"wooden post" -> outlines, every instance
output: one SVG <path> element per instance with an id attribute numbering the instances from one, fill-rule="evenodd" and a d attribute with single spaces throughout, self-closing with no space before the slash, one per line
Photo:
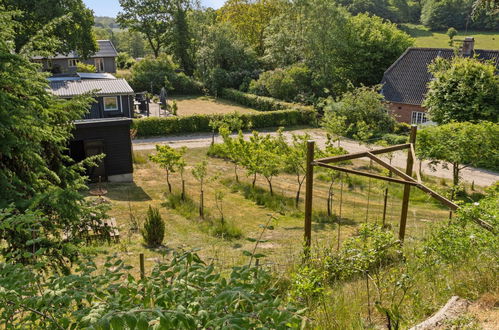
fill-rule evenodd
<path id="1" fill-rule="evenodd" d="M 139 254 L 140 266 L 140 275 L 141 279 L 144 279 L 145 277 L 145 269 L 144 258 L 144 254 L 142 253 Z"/>
<path id="2" fill-rule="evenodd" d="M 383 215 L 382 218 L 382 227 L 384 228 L 386 224 L 386 212 L 387 208 L 388 192 L 388 188 L 385 188 L 384 195 Z"/>
<path id="3" fill-rule="evenodd" d="M 305 220 L 304 225 L 305 233 L 304 233 L 306 253 L 307 253 L 311 245 L 311 232 L 312 210 L 313 181 L 313 168 L 314 152 L 315 142 L 310 140 L 307 143 L 306 178 L 305 213 Z"/>
<path id="4" fill-rule="evenodd" d="M 406 228 L 407 219 L 409 202 L 411 185 L 409 184 L 405 184 L 404 187 L 401 216 L 400 221 L 399 235 L 399 239 L 402 243 L 404 241 Z M 413 167 L 414 161 L 411 150 L 409 148 L 407 159 L 406 169 L 405 173 L 412 177 Z M 410 133 L 410 143 L 414 146 L 416 141 L 417 127 L 416 125 L 412 125 Z"/>

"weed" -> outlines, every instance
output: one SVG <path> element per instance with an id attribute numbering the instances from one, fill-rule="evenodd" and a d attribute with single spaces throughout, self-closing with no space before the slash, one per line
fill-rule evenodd
<path id="1" fill-rule="evenodd" d="M 143 153 L 134 151 L 132 155 L 133 163 L 137 165 L 139 165 L 146 164 L 148 161 L 147 155 Z"/>
<path id="2" fill-rule="evenodd" d="M 187 219 L 194 219 L 198 217 L 198 207 L 194 201 L 188 196 L 185 196 L 182 200 L 182 195 L 176 192 L 166 195 L 166 201 L 162 205 L 169 208 L 174 209 L 177 213 L 181 215 Z"/>

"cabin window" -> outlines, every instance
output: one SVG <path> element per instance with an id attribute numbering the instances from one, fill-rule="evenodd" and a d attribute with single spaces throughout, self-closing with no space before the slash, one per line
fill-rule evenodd
<path id="1" fill-rule="evenodd" d="M 102 58 L 95 58 L 94 61 L 95 67 L 98 73 L 99 72 L 104 72 L 104 59 Z"/>
<path id="2" fill-rule="evenodd" d="M 422 124 L 428 121 L 427 117 L 425 112 L 413 111 L 412 114 L 411 124 L 413 124 L 417 125 Z"/>
<path id="3" fill-rule="evenodd" d="M 107 111 L 113 111 L 118 110 L 118 102 L 117 97 L 104 97 L 103 100 L 104 106 L 104 110 Z"/>
<path id="4" fill-rule="evenodd" d="M 68 67 L 76 67 L 79 61 L 78 59 L 68 59 Z"/>

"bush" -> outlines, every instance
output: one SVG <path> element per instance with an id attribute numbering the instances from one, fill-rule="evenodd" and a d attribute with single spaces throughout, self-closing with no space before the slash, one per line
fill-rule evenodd
<path id="1" fill-rule="evenodd" d="M 198 216 L 198 205 L 188 196 L 184 196 L 184 199 L 182 199 L 182 195 L 179 193 L 171 193 L 167 195 L 166 203 L 165 201 L 164 206 L 175 210 L 181 215 L 187 219 L 196 219 Z"/>
<path id="2" fill-rule="evenodd" d="M 134 119 L 133 124 L 133 128 L 137 130 L 137 137 L 158 136 L 182 133 L 205 132 L 213 131 L 209 124 L 211 119 L 219 119 L 224 115 L 194 115 L 184 117 L 154 117 Z M 312 110 L 283 110 L 279 111 L 273 111 L 258 113 L 239 114 L 240 119 L 243 121 L 243 127 L 257 128 L 315 124 L 316 120 L 316 113 Z"/>
<path id="3" fill-rule="evenodd" d="M 172 88 L 173 86 L 172 93 L 175 94 L 184 94 L 195 95 L 204 94 L 204 88 L 203 84 L 199 82 L 188 76 L 182 72 L 181 72 L 172 77 Z"/>
<path id="4" fill-rule="evenodd" d="M 386 141 L 389 145 L 394 145 L 407 143 L 408 139 L 409 138 L 405 135 L 389 134 L 385 134 L 382 136 L 382 140 Z"/>
<path id="5" fill-rule="evenodd" d="M 158 208 L 153 208 L 149 206 L 146 217 L 143 230 L 142 231 L 142 235 L 146 243 L 150 247 L 157 247 L 161 245 L 164 239 L 165 227 L 164 221 L 162 219 Z"/>
<path id="6" fill-rule="evenodd" d="M 119 52 L 116 61 L 116 65 L 118 69 L 129 69 L 134 65 L 136 61 L 134 60 L 132 56 L 125 52 Z"/>
<path id="7" fill-rule="evenodd" d="M 272 71 L 268 71 L 261 74 L 258 80 L 251 81 L 249 91 L 256 94 L 269 96 L 288 101 L 298 101 L 304 98 L 304 95 L 311 93 L 311 71 L 303 64 L 296 64 L 288 68 L 282 69 L 279 68 Z"/>
<path id="8" fill-rule="evenodd" d="M 96 70 L 95 66 L 90 64 L 86 64 L 82 62 L 78 62 L 77 65 L 77 72 L 86 73 L 95 73 L 96 71 Z"/>
<path id="9" fill-rule="evenodd" d="M 228 89 L 226 88 L 221 90 L 220 96 L 225 99 L 233 101 L 239 104 L 243 105 L 262 111 L 271 111 L 289 109 L 293 109 L 306 110 L 311 111 L 312 107 L 300 105 L 300 104 L 285 102 L 274 98 L 256 95 L 254 94 L 246 93 L 233 89 Z"/>
<path id="10" fill-rule="evenodd" d="M 224 222 L 217 220 L 212 225 L 209 230 L 212 235 L 226 240 L 237 239 L 241 238 L 242 236 L 242 231 L 231 222 L 225 220 Z"/>

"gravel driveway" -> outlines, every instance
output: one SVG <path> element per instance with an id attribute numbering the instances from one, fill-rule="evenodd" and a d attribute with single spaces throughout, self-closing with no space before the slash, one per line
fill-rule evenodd
<path id="1" fill-rule="evenodd" d="M 166 144 L 176 148 L 185 146 L 189 148 L 193 148 L 208 147 L 211 143 L 212 136 L 211 133 L 194 133 L 196 134 L 175 135 L 144 139 L 137 139 L 133 140 L 133 150 L 148 150 L 155 149 L 156 144 L 162 145 Z M 461 170 L 461 176 L 463 180 L 469 183 L 473 182 L 477 185 L 483 186 L 487 186 L 499 180 L 499 173 L 471 167 Z M 284 134 L 287 139 L 291 139 L 291 134 L 301 134 L 308 133 L 317 144 L 322 147 L 326 141 L 326 136 L 325 132 L 319 129 L 306 129 L 304 130 L 295 130 L 285 131 Z M 434 171 L 428 167 L 428 162 L 424 161 L 422 165 L 422 169 L 423 173 L 447 179 L 452 179 L 452 170 L 439 166 Z M 362 145 L 355 141 L 345 139 L 341 141 L 341 146 L 350 152 L 357 152 L 364 151 L 369 148 L 375 149 L 380 147 Z M 406 152 L 401 151 L 395 153 L 391 164 L 400 168 L 405 168 L 406 158 Z M 222 142 L 221 137 L 215 137 L 215 142 Z M 251 133 L 245 133 L 245 135 L 248 139 Z M 275 131 L 269 132 L 269 134 L 276 135 Z"/>

